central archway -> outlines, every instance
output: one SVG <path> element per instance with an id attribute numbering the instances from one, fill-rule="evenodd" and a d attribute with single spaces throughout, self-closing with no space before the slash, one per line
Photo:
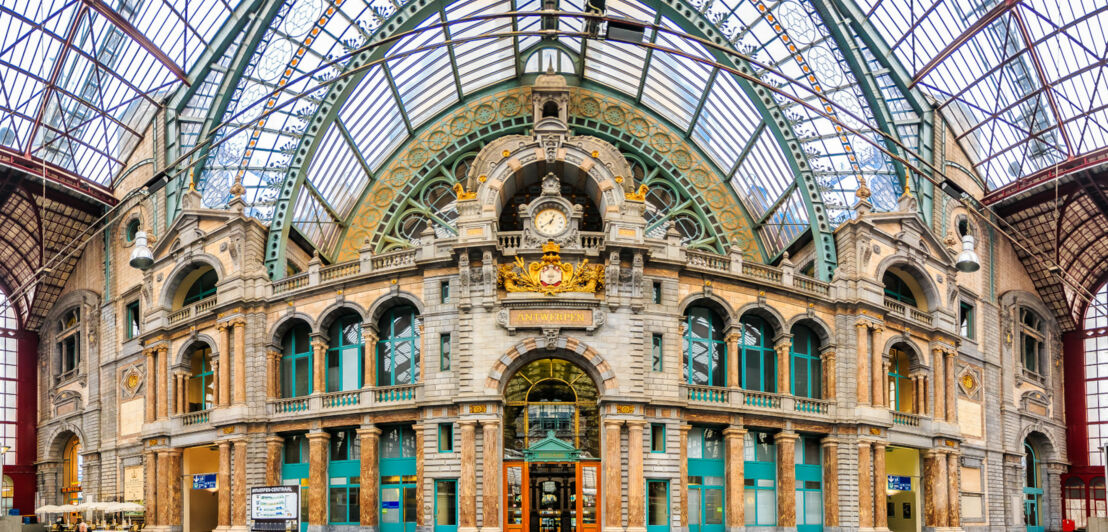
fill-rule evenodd
<path id="1" fill-rule="evenodd" d="M 582 460 L 599 458 L 600 431 L 598 399 L 600 390 L 584 369 L 565 359 L 549 357 L 533 360 L 520 367 L 508 381 L 504 391 L 506 404 L 504 426 L 504 460 L 523 460 L 527 451 L 551 436 L 571 446 Z"/>

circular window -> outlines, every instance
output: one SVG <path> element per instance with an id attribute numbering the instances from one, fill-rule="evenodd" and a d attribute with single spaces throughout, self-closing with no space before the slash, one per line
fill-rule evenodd
<path id="1" fill-rule="evenodd" d="M 140 229 L 140 223 L 138 219 L 133 219 L 126 224 L 125 235 L 125 240 L 129 243 L 134 241 Z"/>

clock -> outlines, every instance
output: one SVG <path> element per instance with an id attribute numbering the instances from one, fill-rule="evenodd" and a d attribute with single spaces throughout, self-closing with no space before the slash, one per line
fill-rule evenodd
<path id="1" fill-rule="evenodd" d="M 568 220 L 566 215 L 561 209 L 554 207 L 548 207 L 539 211 L 534 218 L 534 224 L 536 232 L 542 236 L 551 237 L 556 236 L 564 232 L 568 227 Z"/>

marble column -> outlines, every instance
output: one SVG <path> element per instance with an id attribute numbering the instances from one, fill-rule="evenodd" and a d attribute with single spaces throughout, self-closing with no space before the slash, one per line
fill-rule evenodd
<path id="1" fill-rule="evenodd" d="M 881 407 L 889 407 L 888 386 L 886 385 L 887 371 L 884 363 L 886 356 L 879 345 L 881 328 L 877 327 L 873 327 L 872 336 L 874 347 L 871 354 L 872 385 L 873 391 L 873 400 L 874 406 Z"/>
<path id="2" fill-rule="evenodd" d="M 796 527 L 796 505 L 795 448 L 798 436 L 795 432 L 783 431 L 775 434 L 775 442 L 777 449 L 777 485 L 776 489 L 777 497 L 778 527 Z"/>
<path id="3" fill-rule="evenodd" d="M 860 405 L 872 405 L 872 400 L 870 387 L 869 368 L 869 362 L 871 357 L 869 353 L 869 328 L 867 322 L 860 321 L 855 324 L 857 333 L 856 337 L 857 347 L 857 403 Z"/>
<path id="4" fill-rule="evenodd" d="M 477 420 L 464 419 L 457 422 L 460 428 L 461 458 L 459 481 L 459 530 L 472 530 L 476 528 L 476 430 Z"/>
<path id="5" fill-rule="evenodd" d="M 267 354 L 267 378 L 266 380 L 267 386 L 266 398 L 271 400 L 280 397 L 280 364 L 282 353 L 276 350 L 270 350 Z"/>
<path id="6" fill-rule="evenodd" d="M 791 363 L 790 356 L 792 335 L 785 334 L 776 341 L 775 348 L 777 359 L 777 380 L 776 391 L 780 394 L 792 394 L 791 379 Z"/>
<path id="7" fill-rule="evenodd" d="M 274 435 L 270 435 L 266 440 L 267 451 L 266 474 L 265 478 L 266 485 L 273 486 L 281 484 L 284 444 L 284 438 Z"/>
<path id="8" fill-rule="evenodd" d="M 231 446 L 231 442 L 227 440 L 223 440 L 218 443 L 219 451 L 219 466 L 217 476 L 217 526 L 230 526 L 231 522 L 231 457 L 232 453 Z"/>
<path id="9" fill-rule="evenodd" d="M 161 496 L 158 490 L 158 470 L 157 472 L 158 453 L 149 450 L 144 452 L 144 470 L 145 476 L 144 483 L 145 511 L 146 525 L 159 525 L 158 502 Z"/>
<path id="10" fill-rule="evenodd" d="M 318 394 L 326 392 L 326 359 L 327 343 L 319 337 L 310 342 L 313 350 L 313 392 Z"/>
<path id="11" fill-rule="evenodd" d="M 692 426 L 683 423 L 679 428 L 679 479 L 678 483 L 679 487 L 679 506 L 678 510 L 679 524 L 683 529 L 687 529 L 688 525 L 688 499 L 687 495 L 688 491 L 688 456 L 687 449 L 688 433 Z"/>
<path id="12" fill-rule="evenodd" d="M 499 421 L 495 420 L 486 420 L 482 422 L 483 434 L 483 492 L 482 496 L 483 504 L 482 513 L 483 521 L 482 532 L 492 532 L 500 528 L 500 499 L 501 489 L 500 484 L 501 474 L 501 458 L 500 445 L 501 439 Z"/>
<path id="13" fill-rule="evenodd" d="M 157 372 L 154 354 L 156 350 L 148 349 L 144 351 L 146 363 L 145 365 L 146 373 L 146 382 L 144 402 L 146 423 L 154 423 L 156 415 L 156 405 L 155 388 L 154 384 Z"/>
<path id="14" fill-rule="evenodd" d="M 880 396 L 882 400 L 882 406 L 889 409 L 892 409 L 896 403 L 896 398 L 890 396 L 890 389 L 888 385 L 887 379 L 891 369 L 891 363 L 889 358 L 883 358 L 881 368 L 881 391 Z"/>
<path id="15" fill-rule="evenodd" d="M 830 349 L 826 349 L 820 355 L 821 359 L 822 398 L 832 400 L 837 397 L 836 353 Z"/>
<path id="16" fill-rule="evenodd" d="M 157 452 L 157 489 L 158 497 L 161 503 L 157 508 L 157 521 L 159 525 L 168 525 L 170 518 L 170 507 L 172 503 L 169 499 L 170 483 L 169 461 L 168 455 L 164 449 Z"/>
<path id="17" fill-rule="evenodd" d="M 175 527 L 181 526 L 183 521 L 182 478 L 182 449 L 171 449 L 163 452 L 158 462 L 167 461 L 166 467 L 167 487 L 167 494 L 164 499 L 167 510 L 165 514 L 165 519 L 162 524 Z"/>
<path id="18" fill-rule="evenodd" d="M 876 441 L 873 446 L 874 484 L 873 490 L 874 498 L 874 512 L 875 516 L 874 523 L 875 528 L 882 529 L 888 528 L 887 499 L 886 444 Z"/>
<path id="19" fill-rule="evenodd" d="M 246 366 L 245 329 L 245 320 L 240 319 L 233 322 L 234 345 L 234 361 L 233 400 L 235 404 L 244 404 L 246 400 L 246 389 L 247 385 Z"/>
<path id="20" fill-rule="evenodd" d="M 834 436 L 828 436 L 822 439 L 821 444 L 823 471 L 822 483 L 824 511 L 824 527 L 838 527 L 839 523 L 838 457 L 838 448 L 839 442 Z"/>
<path id="21" fill-rule="evenodd" d="M 621 444 L 621 427 L 623 420 L 605 419 L 602 455 L 604 485 L 602 491 L 604 501 L 603 512 L 604 529 L 623 529 L 622 524 L 621 456 L 620 450 Z"/>
<path id="22" fill-rule="evenodd" d="M 208 406 L 211 408 L 219 405 L 221 400 L 220 389 L 222 385 L 220 357 L 218 355 L 212 357 L 211 361 L 212 373 L 212 404 Z"/>
<path id="23" fill-rule="evenodd" d="M 947 509 L 948 490 L 947 467 L 946 459 L 943 453 L 935 450 L 926 450 L 924 454 L 924 518 L 923 527 L 946 527 L 948 522 Z"/>
<path id="24" fill-rule="evenodd" d="M 164 347 L 159 347 L 156 354 L 157 366 L 157 374 L 155 374 L 157 414 L 158 419 L 163 419 L 168 417 L 168 395 L 166 390 L 168 382 L 168 372 L 167 368 L 168 348 Z"/>
<path id="25" fill-rule="evenodd" d="M 729 333 L 726 338 L 726 366 L 727 370 L 726 381 L 727 385 L 732 388 L 737 388 L 741 387 L 740 369 L 741 365 L 739 353 L 739 342 L 741 335 L 737 333 Z"/>
<path id="26" fill-rule="evenodd" d="M 317 473 L 309 477 L 308 518 L 309 525 L 327 525 L 327 499 L 326 495 L 327 481 L 327 458 L 330 435 L 327 431 L 308 433 L 307 437 L 309 441 L 309 471 Z"/>
<path id="27" fill-rule="evenodd" d="M 226 406 L 230 404 L 231 396 L 231 368 L 233 361 L 231 350 L 231 328 L 229 323 L 222 323 L 216 326 L 219 331 L 219 356 L 221 360 L 219 379 L 219 391 L 217 404 L 221 406 Z"/>
<path id="28" fill-rule="evenodd" d="M 233 459 L 232 482 L 233 507 L 232 512 L 232 525 L 238 527 L 245 527 L 247 523 L 247 511 L 248 501 L 246 485 L 247 446 L 248 442 L 244 437 L 233 441 L 234 455 Z"/>
<path id="29" fill-rule="evenodd" d="M 933 396 L 934 406 L 932 410 L 933 416 L 936 420 L 944 420 L 946 412 L 945 401 L 945 365 L 942 359 L 942 351 L 938 349 L 932 349 L 932 367 L 934 375 Z"/>
<path id="30" fill-rule="evenodd" d="M 425 426 L 420 424 L 414 424 L 412 427 L 415 435 L 416 455 L 416 484 L 417 488 L 415 492 L 417 513 L 416 518 L 416 525 L 419 527 L 426 525 L 426 513 L 424 510 L 424 495 L 425 459 Z"/>
<path id="31" fill-rule="evenodd" d="M 628 510 L 628 521 L 627 530 L 631 532 L 636 530 L 645 531 L 645 499 L 644 495 L 645 485 L 643 462 L 644 420 L 627 421 L 628 433 L 628 494 L 627 498 Z"/>
<path id="32" fill-rule="evenodd" d="M 949 422 L 953 423 L 957 420 L 955 395 L 956 379 L 954 361 L 954 351 L 946 351 L 944 358 L 944 372 L 945 380 L 943 383 L 943 388 L 945 392 L 946 414 L 945 419 Z"/>
<path id="33" fill-rule="evenodd" d="M 363 337 L 365 358 L 363 366 L 364 373 L 363 378 L 363 387 L 367 388 L 375 386 L 376 377 L 377 349 L 378 336 L 376 328 L 368 325 L 363 327 Z"/>
<path id="34" fill-rule="evenodd" d="M 859 524 L 861 528 L 873 528 L 873 478 L 871 464 L 871 458 L 872 454 L 870 442 L 866 441 L 862 441 L 858 443 L 858 461 L 859 477 L 858 484 L 859 494 L 858 498 L 859 508 Z"/>
<path id="35" fill-rule="evenodd" d="M 948 504 L 948 527 L 960 527 L 960 469 L 960 455 L 954 452 L 947 454 Z M 1052 486 L 1061 486 L 1060 482 L 1049 484 Z"/>
<path id="36" fill-rule="evenodd" d="M 176 405 L 176 409 L 175 411 L 177 415 L 184 415 L 187 411 L 187 375 L 183 372 L 180 371 L 175 374 L 176 390 L 175 388 Z"/>
<path id="37" fill-rule="evenodd" d="M 742 428 L 731 426 L 723 429 L 725 456 L 725 524 L 726 530 L 744 526 L 744 458 L 743 453 L 744 437 L 747 431 Z M 687 487 L 682 493 L 682 501 L 687 495 Z"/>
<path id="38" fill-rule="evenodd" d="M 379 445 L 381 430 L 373 425 L 358 429 L 357 433 L 360 440 L 360 524 L 363 526 L 378 527 L 378 515 Z"/>

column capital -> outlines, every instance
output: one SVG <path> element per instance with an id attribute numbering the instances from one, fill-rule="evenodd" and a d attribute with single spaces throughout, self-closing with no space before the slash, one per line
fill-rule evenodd
<path id="1" fill-rule="evenodd" d="M 323 350 L 327 348 L 328 344 L 326 340 L 320 337 L 313 337 L 310 344 L 314 350 Z"/>
<path id="2" fill-rule="evenodd" d="M 319 440 L 328 441 L 331 436 L 329 432 L 323 431 L 317 432 L 310 432 L 306 434 L 306 437 L 310 442 L 314 440 Z"/>
<path id="3" fill-rule="evenodd" d="M 456 423 L 461 427 L 476 427 L 479 423 L 479 419 L 469 418 L 457 419 Z"/>
<path id="4" fill-rule="evenodd" d="M 361 427 L 356 429 L 356 433 L 360 438 L 379 437 L 382 432 L 382 430 L 375 425 L 371 425 L 366 427 Z"/>
<path id="5" fill-rule="evenodd" d="M 245 319 L 241 317 L 239 317 L 230 321 L 230 325 L 237 328 L 245 327 L 246 323 Z"/>
<path id="6" fill-rule="evenodd" d="M 644 429 L 647 424 L 647 421 L 639 419 L 630 419 L 624 421 L 627 425 L 629 429 L 633 428 L 640 429 Z"/>
<path id="7" fill-rule="evenodd" d="M 231 447 L 232 442 L 228 439 L 223 439 L 225 440 L 220 440 L 216 442 L 215 443 L 220 447 L 222 452 L 224 447 L 229 448 Z"/>
<path id="8" fill-rule="evenodd" d="M 743 437 L 748 431 L 744 427 L 740 426 L 736 426 L 732 425 L 727 427 L 723 429 L 722 433 L 725 438 L 730 437 Z"/>
<path id="9" fill-rule="evenodd" d="M 825 447 L 836 446 L 843 442 L 837 437 L 833 435 L 827 435 L 820 440 L 821 447 Z"/>
<path id="10" fill-rule="evenodd" d="M 169 455 L 171 456 L 174 455 L 179 455 L 177 456 L 183 455 L 183 449 L 179 448 L 174 448 L 170 447 L 172 448 L 167 448 L 156 451 L 160 454 Z M 87 463 L 87 458 L 86 461 Z"/>
<path id="11" fill-rule="evenodd" d="M 269 435 L 266 439 L 266 444 L 278 444 L 283 445 L 285 441 L 283 437 L 276 435 Z"/>
<path id="12" fill-rule="evenodd" d="M 774 442 L 785 441 L 794 441 L 799 439 L 799 435 L 795 432 L 791 431 L 781 431 L 774 435 Z"/>
<path id="13" fill-rule="evenodd" d="M 487 418 L 478 420 L 481 426 L 486 427 L 494 427 L 500 425 L 500 418 Z"/>
<path id="14" fill-rule="evenodd" d="M 227 441 L 235 445 L 244 444 L 248 444 L 248 438 L 244 435 L 239 435 L 227 439 L 222 441 Z"/>
<path id="15" fill-rule="evenodd" d="M 872 444 L 875 450 L 881 450 L 885 449 L 887 446 L 886 442 L 880 441 L 873 441 Z"/>
<path id="16" fill-rule="evenodd" d="M 607 430 L 607 428 L 613 428 L 613 427 L 617 428 L 623 425 L 626 420 L 620 419 L 611 419 L 607 418 L 603 420 L 603 424 Z"/>
<path id="17" fill-rule="evenodd" d="M 687 433 L 693 427 L 689 424 L 685 423 L 678 426 L 678 428 L 679 432 L 683 433 Z"/>

